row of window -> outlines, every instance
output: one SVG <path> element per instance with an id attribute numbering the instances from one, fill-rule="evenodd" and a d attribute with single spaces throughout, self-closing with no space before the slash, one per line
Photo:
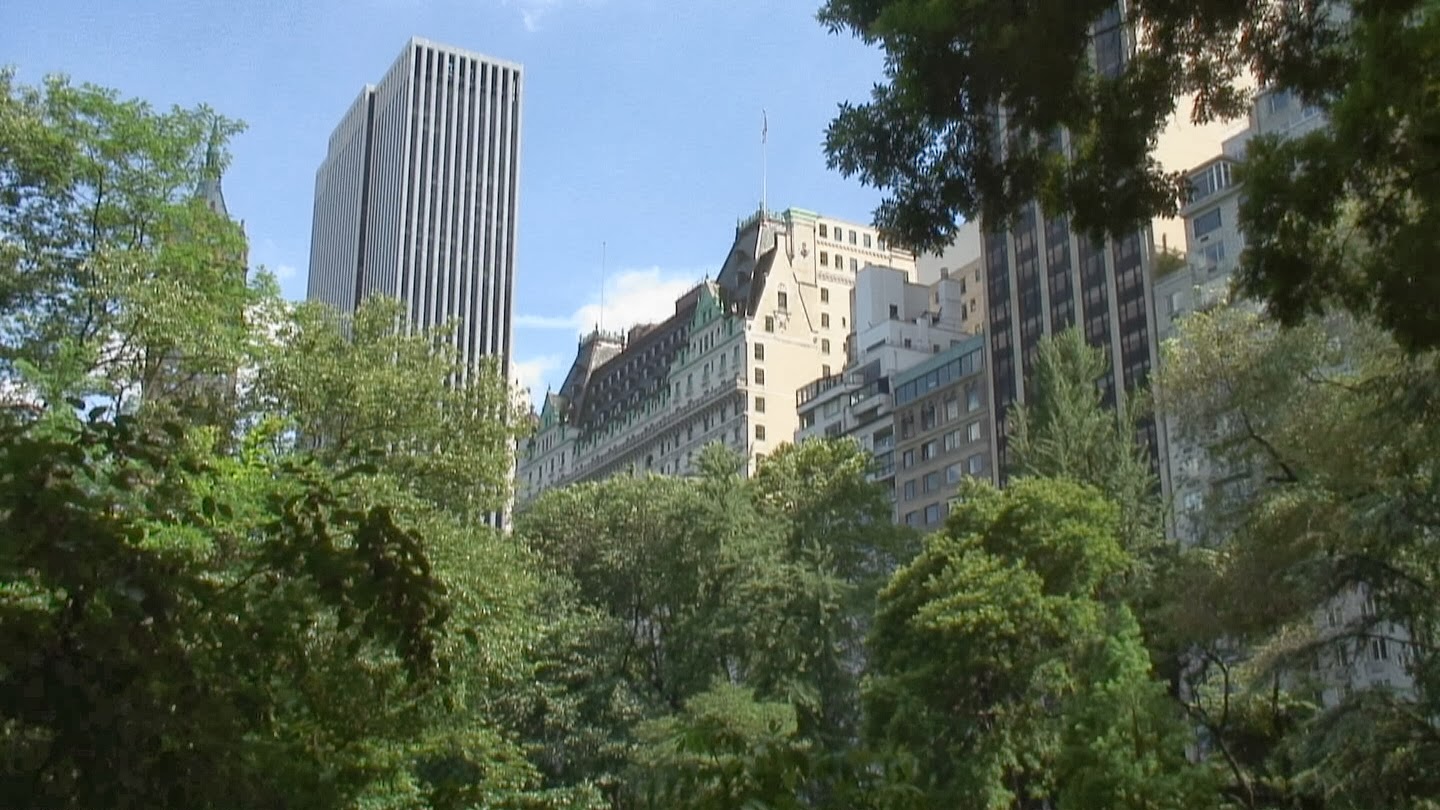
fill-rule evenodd
<path id="1" fill-rule="evenodd" d="M 916 510 L 906 513 L 904 521 L 907 526 L 914 527 L 937 525 L 948 513 L 948 504 L 942 503 L 928 505 L 922 510 Z"/>
<path id="2" fill-rule="evenodd" d="M 863 247 L 872 248 L 872 236 L 868 233 L 862 234 L 852 228 L 848 233 L 848 242 L 852 245 L 863 243 Z M 836 226 L 833 230 L 833 239 L 838 242 L 844 242 L 846 234 L 843 228 Z M 830 238 L 828 224 L 821 223 L 818 227 L 818 233 L 821 238 Z"/>
<path id="3" fill-rule="evenodd" d="M 822 267 L 831 267 L 830 255 L 825 251 L 820 251 L 819 256 L 819 262 Z M 836 269 L 845 269 L 845 263 L 844 257 L 837 253 L 834 257 L 833 266 Z M 852 272 L 858 272 L 859 267 L 858 260 L 853 257 L 849 259 L 849 270 Z"/>
<path id="4" fill-rule="evenodd" d="M 908 439 L 915 435 L 917 416 L 921 431 L 932 429 L 937 426 L 960 418 L 961 410 L 960 399 L 953 394 L 945 398 L 942 411 L 937 401 L 928 402 L 919 408 L 908 410 L 899 416 L 901 439 Z M 965 413 L 971 413 L 981 408 L 981 397 L 978 383 L 973 382 L 965 387 Z"/>
<path id="5" fill-rule="evenodd" d="M 976 454 L 969 457 L 965 462 L 952 464 L 943 471 L 933 471 L 921 477 L 906 480 L 902 487 L 903 500 L 908 502 L 923 494 L 929 494 L 952 488 L 958 484 L 966 471 L 973 477 L 984 473 L 984 454 Z"/>
<path id="6" fill-rule="evenodd" d="M 977 421 L 970 424 L 963 433 L 959 429 L 949 432 L 940 440 L 928 440 L 919 446 L 919 461 L 923 463 L 938 457 L 944 453 L 950 453 L 960 449 L 968 444 L 978 442 L 982 436 L 981 424 Z M 916 465 L 916 449 L 912 448 L 904 450 L 901 457 L 901 469 L 908 469 Z"/>
<path id="7" fill-rule="evenodd" d="M 916 379 L 897 387 L 895 395 L 895 406 L 901 406 L 913 401 L 926 393 L 971 375 L 983 368 L 983 348 L 977 348 Z"/>

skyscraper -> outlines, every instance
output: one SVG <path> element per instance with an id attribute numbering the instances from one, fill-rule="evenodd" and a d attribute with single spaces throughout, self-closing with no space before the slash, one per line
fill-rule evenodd
<path id="1" fill-rule="evenodd" d="M 1107 404 L 1118 404 L 1130 392 L 1146 383 L 1156 352 L 1150 281 L 1154 237 L 1149 227 L 1118 239 L 1094 240 L 1071 230 L 1068 216 L 1047 216 L 1037 201 L 1024 205 L 1015 223 L 983 223 L 982 254 L 985 269 L 991 378 L 996 419 L 997 470 L 1003 478 L 1008 458 L 1005 436 L 1011 404 L 1024 402 L 1040 338 L 1073 327 L 1080 328 L 1089 344 L 1105 350 L 1111 370 L 1101 382 Z M 1113 77 L 1123 70 L 1132 46 L 1117 2 L 1093 26 L 1091 59 L 1099 76 Z M 1153 457 L 1157 451 L 1153 419 L 1142 423 Z M 1069 134 L 1057 133 L 1060 148 L 1069 148 Z"/>
<path id="2" fill-rule="evenodd" d="M 509 380 L 523 69 L 518 65 L 413 37 L 377 85 L 366 85 L 330 137 L 326 158 L 317 171 L 307 296 L 350 314 L 367 296 L 384 295 L 403 301 L 415 329 L 459 321 L 454 341 L 467 368 L 473 368 L 485 356 L 495 357 Z"/>

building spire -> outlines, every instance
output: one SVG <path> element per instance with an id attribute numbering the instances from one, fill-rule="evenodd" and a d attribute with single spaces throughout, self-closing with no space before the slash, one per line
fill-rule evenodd
<path id="1" fill-rule="evenodd" d="M 218 119 L 212 122 L 211 130 L 207 140 L 205 160 L 200 174 L 200 179 L 197 189 L 197 196 L 202 200 L 216 213 L 228 218 L 228 211 L 225 204 L 221 182 L 222 173 L 220 152 L 221 138 L 220 123 Z"/>

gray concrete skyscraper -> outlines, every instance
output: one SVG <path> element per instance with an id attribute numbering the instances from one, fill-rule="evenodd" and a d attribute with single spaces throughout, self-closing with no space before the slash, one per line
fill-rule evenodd
<path id="1" fill-rule="evenodd" d="M 468 369 L 486 356 L 494 356 L 509 380 L 521 120 L 522 74 L 521 66 L 413 37 L 377 85 L 366 85 L 331 135 L 325 160 L 317 170 L 307 296 L 349 314 L 369 295 L 392 296 L 407 305 L 413 327 L 428 327 L 459 320 L 455 341 Z"/>

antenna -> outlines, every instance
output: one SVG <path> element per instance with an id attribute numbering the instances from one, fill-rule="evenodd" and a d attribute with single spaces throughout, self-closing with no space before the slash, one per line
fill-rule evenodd
<path id="1" fill-rule="evenodd" d="M 607 243 L 602 240 L 602 257 L 600 301 L 599 324 L 599 330 L 603 332 L 604 328 L 605 287 L 606 273 L 606 251 Z"/>
<path id="2" fill-rule="evenodd" d="M 768 179 L 768 112 L 762 107 L 762 185 L 761 216 L 764 217 L 767 207 Z"/>

